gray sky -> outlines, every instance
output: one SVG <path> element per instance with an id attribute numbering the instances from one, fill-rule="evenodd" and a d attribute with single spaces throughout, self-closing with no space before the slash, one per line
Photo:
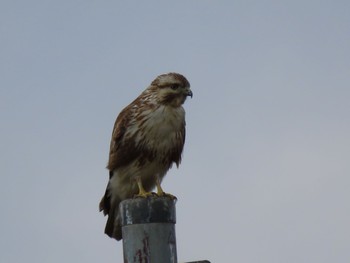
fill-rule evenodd
<path id="1" fill-rule="evenodd" d="M 98 210 L 98 204 L 104 192 L 108 177 L 106 168 L 111 133 L 116 115 L 160 74 L 172 71 L 184 74 L 191 83 L 194 97 L 185 104 L 187 115 L 187 138 L 182 165 L 169 171 L 163 185 L 165 190 L 177 196 L 177 235 L 178 257 L 181 262 L 208 258 L 211 262 L 270 263 L 350 262 L 350 102 L 350 1 L 179 1 L 175 2 L 153 1 L 34 1 L 1 1 L 0 6 L 0 172 L 1 176 L 0 191 L 1 226 L 0 231 L 0 262 L 122 262 L 122 245 L 103 234 L 106 219 Z"/>

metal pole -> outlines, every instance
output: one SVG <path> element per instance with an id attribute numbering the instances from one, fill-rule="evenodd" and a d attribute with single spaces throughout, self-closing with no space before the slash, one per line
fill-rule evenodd
<path id="1" fill-rule="evenodd" d="M 175 230 L 176 217 L 175 210 L 175 200 L 167 197 L 158 197 L 128 199 L 121 202 L 120 207 L 122 226 L 123 245 L 124 263 L 177 263 L 176 241 Z"/>

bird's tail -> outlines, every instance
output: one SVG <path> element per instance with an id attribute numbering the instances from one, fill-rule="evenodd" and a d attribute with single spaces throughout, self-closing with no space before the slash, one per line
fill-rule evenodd
<path id="1" fill-rule="evenodd" d="M 103 211 L 104 215 L 108 215 L 107 223 L 106 224 L 105 228 L 105 232 L 109 237 L 114 238 L 118 241 L 122 239 L 122 234 L 120 218 L 119 212 L 119 208 L 120 200 L 116 200 L 115 199 L 113 203 L 110 202 L 110 197 L 109 197 L 105 194 L 100 203 L 99 206 L 100 211 Z"/>

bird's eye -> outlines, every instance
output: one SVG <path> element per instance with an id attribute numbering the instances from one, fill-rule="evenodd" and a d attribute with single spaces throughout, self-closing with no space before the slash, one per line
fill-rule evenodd
<path id="1" fill-rule="evenodd" d="M 179 88 L 179 84 L 173 84 L 169 87 L 171 87 L 171 89 L 175 90 Z"/>

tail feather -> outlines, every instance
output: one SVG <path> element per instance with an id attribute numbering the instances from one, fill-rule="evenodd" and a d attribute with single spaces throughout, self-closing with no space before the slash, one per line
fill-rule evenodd
<path id="1" fill-rule="evenodd" d="M 122 231 L 120 222 L 119 213 L 115 217 L 115 209 L 111 209 L 114 210 L 109 212 L 111 212 L 108 216 L 108 217 L 105 229 L 105 235 L 106 233 L 109 237 L 114 238 L 119 241 L 120 240 L 122 239 Z"/>
<path id="2" fill-rule="evenodd" d="M 114 238 L 118 241 L 122 239 L 122 232 L 120 219 L 119 210 L 119 206 L 120 200 L 115 200 L 112 205 L 111 203 L 111 199 L 105 194 L 105 195 L 102 199 L 99 205 L 99 208 L 100 212 L 103 211 L 104 215 L 108 215 L 107 223 L 106 224 L 105 228 L 105 232 L 109 237 Z"/>

